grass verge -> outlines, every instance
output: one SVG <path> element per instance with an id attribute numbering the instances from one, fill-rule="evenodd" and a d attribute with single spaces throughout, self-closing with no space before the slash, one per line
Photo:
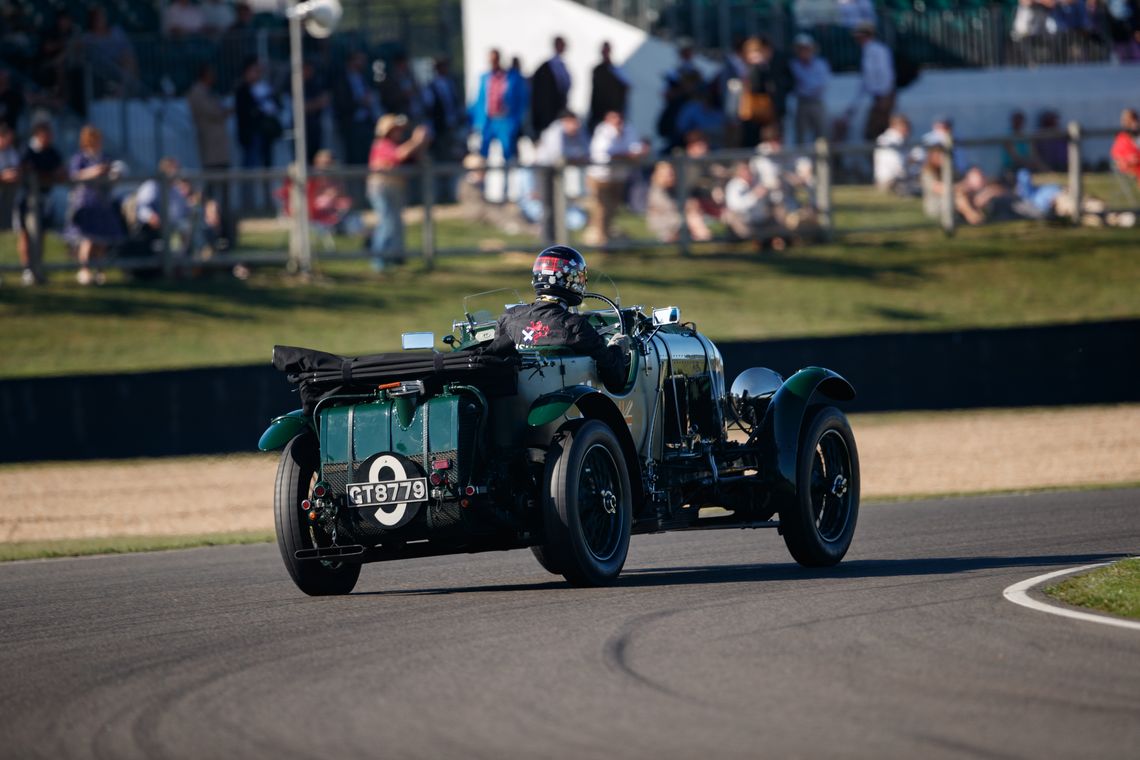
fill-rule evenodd
<path id="1" fill-rule="evenodd" d="M 899 232 L 846 233 L 834 242 L 760 254 L 743 244 L 703 245 L 687 258 L 664 248 L 609 254 L 588 252 L 592 273 L 606 273 L 618 283 L 624 304 L 677 305 L 713 339 L 751 339 L 1064 323 L 1140 316 L 1140 257 L 1135 256 L 1135 230 L 1073 228 L 1025 222 L 962 229 L 951 239 L 931 227 Z M 321 262 L 320 276 L 308 284 L 286 276 L 277 268 L 261 268 L 246 282 L 220 273 L 194 280 L 131 282 L 114 272 L 104 288 L 80 288 L 68 273 L 56 273 L 45 288 L 21 288 L 6 277 L 0 292 L 0 316 L 6 328 L 0 336 L 0 378 L 266 362 L 273 343 L 304 345 L 347 354 L 397 349 L 402 330 L 432 330 L 442 335 L 461 314 L 463 295 L 510 286 L 526 295 L 535 243 L 504 239 L 497 230 L 449 221 L 441 224 L 440 241 L 465 239 L 470 246 L 499 238 L 516 252 L 445 258 L 430 272 L 419 261 L 376 275 L 364 261 Z M 884 199 L 869 194 L 844 206 L 861 219 L 879 222 Z M 644 220 L 627 215 L 621 221 L 633 232 L 644 227 Z M 360 241 L 338 240 L 338 250 L 349 250 Z M 409 229 L 409 248 L 414 251 L 416 230 Z"/>
<path id="2" fill-rule="evenodd" d="M 1071 605 L 1083 607 L 1133 619 L 1140 619 L 1140 558 L 1131 558 L 1071 578 L 1045 589 L 1046 594 L 1057 600 Z"/>
<path id="3" fill-rule="evenodd" d="M 179 536 L 136 536 L 27 542 L 0 544 L 0 562 L 19 560 L 73 557 L 92 555 L 123 554 L 199 547 L 264 543 L 274 540 L 273 534 L 264 532 L 249 532 L 245 533 L 225 533 Z"/>

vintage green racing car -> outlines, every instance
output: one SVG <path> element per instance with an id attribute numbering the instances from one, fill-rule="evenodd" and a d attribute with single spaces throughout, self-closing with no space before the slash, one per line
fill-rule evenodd
<path id="1" fill-rule="evenodd" d="M 709 528 L 778 528 L 794 560 L 807 567 L 834 566 L 851 544 L 859 509 L 859 460 L 850 424 L 835 404 L 854 398 L 854 388 L 837 373 L 818 367 L 803 368 L 785 380 L 772 370 L 756 367 L 740 372 L 727 392 L 722 357 L 716 346 L 673 307 L 650 309 L 622 305 L 616 294 L 586 293 L 580 309 L 602 333 L 628 335 L 628 371 L 623 382 L 607 385 L 598 378 L 593 359 L 550 347 L 520 349 L 515 357 L 490 356 L 484 349 L 497 335 L 496 314 L 476 306 L 492 299 L 501 307 L 520 300 L 512 290 L 465 298 L 463 315 L 438 347 L 431 333 L 404 333 L 402 352 L 355 357 L 277 346 L 273 363 L 299 386 L 303 408 L 273 420 L 258 444 L 262 450 L 282 450 L 275 488 L 276 534 L 286 568 L 300 590 L 311 595 L 347 594 L 355 587 L 362 564 L 393 559 L 529 547 L 544 568 L 581 587 L 613 583 L 624 566 L 631 534 Z"/>

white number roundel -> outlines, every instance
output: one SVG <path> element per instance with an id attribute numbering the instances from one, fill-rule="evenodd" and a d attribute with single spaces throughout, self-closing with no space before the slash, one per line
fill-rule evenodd
<path id="1" fill-rule="evenodd" d="M 408 475 L 402 462 L 394 456 L 386 454 L 376 458 L 369 467 L 368 476 L 368 481 L 374 483 L 380 481 L 380 474 L 384 468 L 389 468 L 393 474 L 392 480 L 406 480 Z M 391 512 L 386 511 L 385 507 L 378 508 L 375 514 L 376 520 L 386 527 L 394 527 L 402 522 L 407 510 L 408 502 L 394 504 Z"/>

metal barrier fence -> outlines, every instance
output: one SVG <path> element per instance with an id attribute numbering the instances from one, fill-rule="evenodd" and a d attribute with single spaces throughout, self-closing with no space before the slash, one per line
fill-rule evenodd
<path id="1" fill-rule="evenodd" d="M 924 148 L 944 155 L 938 180 L 940 198 L 898 197 L 869 188 L 857 175 L 866 170 L 876 146 L 869 144 L 831 144 L 822 139 L 812 146 L 788 149 L 770 157 L 790 173 L 799 172 L 803 184 L 785 189 L 792 197 L 781 202 L 798 208 L 799 232 L 782 223 L 771 230 L 733 236 L 731 229 L 707 242 L 697 239 L 689 222 L 692 213 L 708 220 L 708 206 L 724 205 L 716 196 L 741 165 L 758 157 L 756 150 L 719 150 L 700 156 L 673 155 L 659 160 L 672 167 L 673 184 L 654 196 L 672 203 L 672 235 L 663 233 L 651 216 L 662 211 L 660 203 L 647 215 L 646 179 L 659 161 L 625 162 L 633 192 L 621 198 L 622 207 L 635 209 L 619 218 L 627 235 L 600 245 L 590 240 L 584 220 L 598 215 L 597 198 L 590 192 L 589 164 L 537 167 L 515 163 L 481 168 L 427 161 L 392 172 L 370 172 L 364 167 L 345 167 L 310 174 L 314 195 L 319 187 L 332 188 L 343 204 L 310 226 L 317 260 L 370 259 L 382 264 L 418 254 L 429 269 L 442 257 L 513 250 L 529 250 L 557 240 L 585 248 L 618 251 L 649 247 L 674 249 L 682 256 L 709 245 L 781 235 L 826 240 L 851 233 L 939 227 L 948 235 L 961 223 L 957 205 L 954 151 L 1007 145 L 1009 136 L 960 140 L 951 146 Z M 130 218 L 134 237 L 106 262 L 106 266 L 169 277 L 200 269 L 271 264 L 306 270 L 310 262 L 300 260 L 288 217 L 287 168 L 180 174 L 201 200 L 209 198 L 217 205 L 219 229 L 239 218 L 244 245 L 230 249 L 203 245 L 208 206 L 189 197 L 182 218 L 159 212 L 157 226 L 149 228 Z M 1062 187 L 1069 201 L 1063 214 L 1074 224 L 1081 221 L 1087 169 L 1082 144 L 1114 135 L 1115 129 L 1084 130 L 1074 122 L 1064 131 L 1026 135 L 1026 141 L 1063 141 L 1068 168 Z M 409 227 L 392 232 L 406 241 L 406 251 L 372 255 L 367 240 L 377 223 L 368 200 L 378 192 L 378 181 L 393 189 Z M 45 196 L 33 186 L 24 218 L 33 261 L 42 262 L 45 236 L 38 204 L 52 201 L 58 213 L 64 189 L 78 183 L 64 183 Z M 1120 208 L 1136 210 L 1140 202 L 1133 178 L 1113 177 L 1122 197 Z M 104 188 L 131 217 L 134 181 Z M 170 209 L 171 195 L 182 192 L 170 177 L 158 176 L 158 209 Z M 43 265 L 47 270 L 74 269 L 76 261 L 56 258 Z M 19 268 L 0 244 L 0 271 Z"/>

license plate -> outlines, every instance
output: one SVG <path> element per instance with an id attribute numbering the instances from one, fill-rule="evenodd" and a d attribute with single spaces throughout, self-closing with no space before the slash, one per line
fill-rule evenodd
<path id="1" fill-rule="evenodd" d="M 358 507 L 383 506 L 426 501 L 428 492 L 426 477 L 410 479 L 379 482 L 347 484 L 347 493 L 349 506 Z"/>

